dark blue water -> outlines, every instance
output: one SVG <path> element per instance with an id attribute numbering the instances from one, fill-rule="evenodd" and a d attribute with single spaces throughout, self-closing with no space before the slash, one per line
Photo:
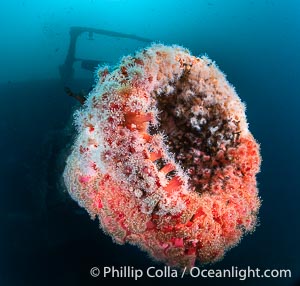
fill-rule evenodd
<path id="1" fill-rule="evenodd" d="M 233 266 L 267 269 L 291 269 L 292 278 L 248 279 L 242 282 L 237 279 L 164 278 L 152 280 L 142 279 L 143 284 L 174 285 L 300 285 L 300 192 L 299 173 L 300 151 L 300 122 L 299 118 L 300 100 L 299 74 L 300 58 L 300 1 L 241 1 L 237 0 L 179 1 L 127 1 L 123 0 L 83 1 L 14 1 L 0 2 L 0 29 L 1 33 L 0 58 L 0 130 L 1 134 L 0 211 L 0 285 L 105 285 L 112 282 L 101 278 L 92 279 L 88 273 L 92 266 L 132 266 L 143 269 L 150 266 L 161 267 L 133 246 L 118 246 L 99 230 L 97 222 L 90 219 L 65 192 L 61 176 L 68 151 L 74 137 L 74 131 L 70 122 L 72 112 L 80 105 L 72 98 L 67 96 L 63 89 L 66 85 L 77 91 L 83 89 L 88 91 L 93 84 L 93 72 L 81 69 L 81 61 L 73 62 L 74 76 L 62 77 L 58 69 L 66 60 L 70 39 L 69 31 L 71 26 L 91 27 L 134 35 L 168 44 L 179 44 L 189 48 L 194 55 L 206 54 L 213 59 L 226 74 L 247 106 L 247 113 L 250 129 L 261 145 L 263 163 L 258 179 L 262 206 L 260 212 L 260 223 L 255 232 L 247 236 L 219 262 L 208 267 L 215 269 L 229 269 Z M 75 55 L 77 59 L 97 60 L 115 64 L 120 57 L 149 44 L 139 40 L 95 34 L 82 33 L 78 38 Z M 119 278 L 113 282 L 127 284 L 134 281 Z"/>

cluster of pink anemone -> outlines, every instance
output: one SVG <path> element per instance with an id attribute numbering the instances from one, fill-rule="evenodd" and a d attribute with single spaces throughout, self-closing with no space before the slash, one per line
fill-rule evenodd
<path id="1" fill-rule="evenodd" d="M 127 242 L 136 245 L 156 259 L 177 267 L 192 267 L 197 259 L 202 263 L 214 262 L 222 258 L 226 251 L 238 243 L 244 234 L 253 230 L 256 224 L 260 201 L 258 195 L 256 176 L 260 167 L 259 147 L 248 129 L 244 106 L 233 88 L 213 62 L 206 57 L 196 57 L 191 55 L 188 50 L 178 46 L 153 45 L 131 56 L 124 57 L 118 66 L 111 70 L 107 67 L 100 68 L 96 85 L 89 95 L 83 107 L 74 114 L 78 133 L 64 172 L 64 180 L 68 191 L 74 200 L 88 211 L 92 218 L 98 218 L 103 231 L 111 236 L 115 242 L 122 244 Z"/>

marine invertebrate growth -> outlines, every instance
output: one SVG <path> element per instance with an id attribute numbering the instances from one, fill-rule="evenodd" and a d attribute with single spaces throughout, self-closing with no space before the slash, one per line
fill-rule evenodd
<path id="1" fill-rule="evenodd" d="M 194 265 L 196 258 L 202 263 L 218 261 L 227 250 L 239 242 L 242 235 L 254 229 L 260 203 L 257 192 L 255 176 L 259 170 L 260 164 L 259 147 L 248 129 L 244 106 L 220 70 L 206 57 L 194 57 L 184 48 L 177 46 L 153 45 L 131 56 L 124 57 L 116 68 L 111 72 L 106 68 L 99 69 L 97 83 L 85 102 L 83 109 L 76 112 L 75 117 L 78 133 L 72 152 L 68 159 L 64 175 L 64 181 L 71 196 L 88 211 L 92 218 L 98 217 L 102 229 L 118 243 L 128 242 L 139 246 L 153 257 L 170 265 L 181 267 Z"/>

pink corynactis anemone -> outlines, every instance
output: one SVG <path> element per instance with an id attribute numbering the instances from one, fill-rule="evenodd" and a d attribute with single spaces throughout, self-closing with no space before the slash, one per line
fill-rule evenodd
<path id="1" fill-rule="evenodd" d="M 248 129 L 244 106 L 233 88 L 213 62 L 206 57 L 194 57 L 183 47 L 175 46 L 153 45 L 131 56 L 124 57 L 118 66 L 110 72 L 107 67 L 99 69 L 96 86 L 89 95 L 82 109 L 75 113 L 75 119 L 78 132 L 71 154 L 68 159 L 64 173 L 64 180 L 68 191 L 74 200 L 88 211 L 92 218 L 99 218 L 101 228 L 118 243 L 122 244 L 126 242 L 136 245 L 156 259 L 177 267 L 192 267 L 197 259 L 202 263 L 214 262 L 222 258 L 226 251 L 238 243 L 244 233 L 250 232 L 254 229 L 260 204 L 255 177 L 260 167 L 259 147 Z"/>

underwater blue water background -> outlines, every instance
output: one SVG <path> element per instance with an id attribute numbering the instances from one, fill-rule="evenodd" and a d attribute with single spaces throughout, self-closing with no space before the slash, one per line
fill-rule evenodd
<path id="1" fill-rule="evenodd" d="M 239 245 L 228 252 L 222 261 L 205 267 L 216 269 L 225 269 L 234 266 L 267 269 L 292 269 L 292 278 L 249 279 L 242 281 L 235 279 L 204 279 L 187 277 L 183 279 L 141 279 L 142 284 L 173 285 L 268 285 L 300 285 L 300 178 L 299 173 L 300 151 L 300 121 L 299 117 L 300 103 L 300 1 L 292 0 L 193 0 L 145 0 L 72 0 L 65 1 L 9 0 L 0 2 L 0 98 L 1 165 L 0 181 L 0 285 L 105 285 L 112 281 L 89 277 L 89 269 L 94 266 L 131 266 L 144 269 L 150 266 L 163 267 L 135 247 L 115 245 L 98 227 L 98 222 L 92 220 L 65 192 L 61 177 L 66 157 L 75 132 L 71 125 L 72 113 L 79 105 L 74 99 L 67 96 L 64 91 L 65 85 L 77 91 L 90 89 L 94 81 L 92 72 L 82 69 L 78 62 L 74 63 L 74 79 L 63 81 L 58 68 L 65 62 L 70 40 L 69 30 L 71 26 L 91 27 L 135 35 L 166 44 L 178 44 L 187 48 L 195 55 L 207 54 L 224 72 L 247 107 L 247 116 L 250 130 L 261 145 L 262 165 L 258 178 L 262 206 L 259 214 L 260 222 L 254 233 L 244 237 Z M 150 44 L 130 39 L 85 33 L 78 37 L 76 57 L 102 61 L 113 65 L 122 57 Z M 134 281 L 119 278 L 114 282 L 127 284 Z"/>

